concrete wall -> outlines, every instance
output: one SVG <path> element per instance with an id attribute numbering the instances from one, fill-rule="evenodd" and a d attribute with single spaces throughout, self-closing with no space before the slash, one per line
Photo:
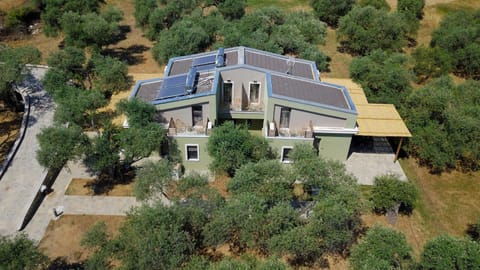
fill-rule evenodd
<path id="1" fill-rule="evenodd" d="M 240 68 L 240 69 L 221 71 L 220 74 L 220 83 L 222 83 L 229 80 L 233 82 L 232 105 L 232 110 L 245 110 L 251 107 L 257 109 L 262 110 L 264 107 L 264 103 L 266 96 L 266 77 L 265 73 L 251 70 L 249 69 L 244 69 Z M 260 83 L 259 101 L 258 105 L 250 105 L 250 83 L 255 81 Z M 219 95 L 222 95 L 221 90 Z"/>
<path id="2" fill-rule="evenodd" d="M 290 120 L 289 129 L 298 129 L 307 128 L 311 120 L 312 126 L 331 127 L 341 127 L 341 128 L 345 127 L 345 118 L 341 118 L 322 114 L 318 114 L 300 110 L 296 109 L 291 109 L 290 116 Z M 278 125 L 280 122 L 280 118 L 281 110 L 282 106 L 274 106 L 274 120 Z"/>
<path id="3" fill-rule="evenodd" d="M 348 155 L 351 139 L 352 135 L 326 134 L 315 134 L 315 137 L 320 140 L 318 149 L 319 151 L 319 155 L 325 158 L 330 159 L 341 161 L 345 161 Z M 277 159 L 280 160 L 281 156 L 282 147 L 293 147 L 297 144 L 305 144 L 313 146 L 314 139 L 312 138 L 307 139 L 278 137 L 272 138 L 270 137 L 267 139 L 277 155 Z"/>

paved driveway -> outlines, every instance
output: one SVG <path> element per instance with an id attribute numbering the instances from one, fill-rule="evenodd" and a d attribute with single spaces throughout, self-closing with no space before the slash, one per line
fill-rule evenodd
<path id="1" fill-rule="evenodd" d="M 54 105 L 50 96 L 40 87 L 39 82 L 46 72 L 46 68 L 33 68 L 32 71 L 23 87 L 30 97 L 31 105 L 28 120 L 28 126 L 22 143 L 4 175 L 0 181 L 0 235 L 7 235 L 15 233 L 20 227 L 27 212 L 44 179 L 47 172 L 36 160 L 36 152 L 39 147 L 37 141 L 36 137 L 41 131 L 41 129 L 51 125 L 53 119 Z"/>

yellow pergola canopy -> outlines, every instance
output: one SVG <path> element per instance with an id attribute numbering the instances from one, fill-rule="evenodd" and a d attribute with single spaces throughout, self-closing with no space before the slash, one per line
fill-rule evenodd
<path id="1" fill-rule="evenodd" d="M 360 86 L 349 79 L 325 78 L 322 81 L 335 84 L 342 85 L 346 87 L 357 109 L 358 114 L 357 119 L 358 128 L 359 130 L 358 135 L 363 136 L 400 137 L 411 137 L 411 134 L 393 104 L 370 104 L 367 99 L 363 90 Z"/>

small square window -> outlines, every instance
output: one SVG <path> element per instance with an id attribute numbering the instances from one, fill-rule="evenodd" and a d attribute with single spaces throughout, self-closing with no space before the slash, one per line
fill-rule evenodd
<path id="1" fill-rule="evenodd" d="M 191 161 L 198 161 L 199 159 L 199 146 L 196 144 L 187 144 L 186 147 L 186 160 Z"/>
<path id="2" fill-rule="evenodd" d="M 281 161 L 284 163 L 292 163 L 293 161 L 290 156 L 291 150 L 292 152 L 293 147 L 287 146 L 289 147 L 284 146 L 283 148 L 282 146 L 282 150 Z"/>

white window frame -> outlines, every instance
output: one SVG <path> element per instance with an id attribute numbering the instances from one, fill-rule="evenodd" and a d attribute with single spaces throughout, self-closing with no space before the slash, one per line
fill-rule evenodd
<path id="1" fill-rule="evenodd" d="M 200 159 L 200 152 L 199 145 L 197 144 L 185 144 L 185 160 L 188 161 L 199 161 Z M 197 151 L 197 158 L 195 159 L 189 159 L 189 156 L 188 147 L 193 147 L 191 146 L 196 147 Z"/>
<path id="2" fill-rule="evenodd" d="M 280 159 L 282 163 L 293 163 L 293 161 L 291 160 L 284 160 L 284 150 L 287 149 L 293 150 L 293 146 L 282 146 L 281 159 Z"/>
<path id="3" fill-rule="evenodd" d="M 252 81 L 250 82 L 249 83 L 249 92 L 250 104 L 258 104 L 260 103 L 261 91 L 261 83 L 258 81 Z M 253 84 L 258 85 L 258 95 L 257 102 L 253 102 L 252 99 L 251 95 L 252 91 L 251 93 L 252 88 L 251 87 Z"/>
<path id="4" fill-rule="evenodd" d="M 227 80 L 223 82 L 222 89 L 222 104 L 232 104 L 232 103 L 234 96 L 234 82 L 230 80 Z M 230 101 L 230 103 L 226 102 L 225 99 L 225 84 L 227 83 L 232 85 Z"/>

